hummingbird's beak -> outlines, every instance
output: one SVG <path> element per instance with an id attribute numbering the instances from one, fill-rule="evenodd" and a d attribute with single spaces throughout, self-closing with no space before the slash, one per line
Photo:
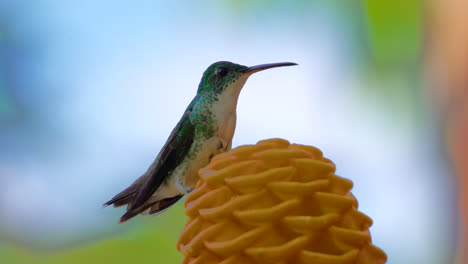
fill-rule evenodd
<path id="1" fill-rule="evenodd" d="M 242 73 L 247 73 L 252 74 L 256 72 L 272 68 L 286 66 L 291 66 L 298 65 L 297 63 L 287 62 L 280 62 L 282 63 L 278 63 L 264 64 L 258 65 L 246 68 L 246 69 L 239 71 Z"/>

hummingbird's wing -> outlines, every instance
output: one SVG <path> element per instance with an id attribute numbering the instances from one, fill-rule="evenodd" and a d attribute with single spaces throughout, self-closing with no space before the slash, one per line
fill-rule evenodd
<path id="1" fill-rule="evenodd" d="M 186 156 L 194 140 L 195 126 L 191 121 L 189 117 L 192 112 L 195 100 L 195 98 L 188 107 L 174 129 L 157 157 L 145 174 L 140 177 L 129 187 L 115 196 L 110 200 L 104 204 L 105 206 L 113 204 L 115 208 L 127 204 L 127 212 L 121 217 L 120 222 L 124 222 L 137 215 L 149 209 L 151 214 L 163 211 L 179 200 L 183 196 L 168 197 L 159 201 L 150 202 L 148 200 L 170 174 L 183 160 Z"/>
<path id="2" fill-rule="evenodd" d="M 142 206 L 153 194 L 174 169 L 181 163 L 186 156 L 194 140 L 195 126 L 190 120 L 189 116 L 193 108 L 193 103 L 191 103 L 178 123 L 172 132 L 165 145 L 164 145 L 157 158 L 153 163 L 147 172 L 144 182 L 139 187 L 127 210 L 128 211 L 134 210 Z"/>

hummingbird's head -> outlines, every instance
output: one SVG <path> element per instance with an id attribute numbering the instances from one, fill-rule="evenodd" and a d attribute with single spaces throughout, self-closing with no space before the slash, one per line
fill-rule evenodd
<path id="1" fill-rule="evenodd" d="M 214 63 L 207 68 L 204 73 L 198 88 L 198 94 L 208 92 L 212 92 L 219 94 L 231 89 L 234 92 L 240 92 L 248 77 L 252 74 L 259 71 L 276 67 L 297 65 L 298 64 L 289 62 L 279 63 L 265 64 L 249 67 L 226 61 L 220 61 Z"/>

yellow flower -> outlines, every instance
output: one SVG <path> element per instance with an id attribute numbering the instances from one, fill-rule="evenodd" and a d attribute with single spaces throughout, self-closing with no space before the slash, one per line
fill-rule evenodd
<path id="1" fill-rule="evenodd" d="M 214 263 L 218 264 L 243 263 L 312 263 L 317 264 L 386 263 L 386 257 L 384 252 L 371 244 L 371 237 L 368 229 L 372 224 L 372 220 L 362 213 L 357 211 L 357 201 L 349 191 L 352 187 L 352 181 L 335 175 L 335 165 L 323 156 L 321 151 L 315 147 L 293 144 L 281 139 L 271 139 L 259 142 L 255 145 L 242 146 L 214 157 L 209 165 L 200 171 L 200 180 L 194 190 L 188 196 L 185 202 L 186 214 L 189 218 L 185 228 L 179 239 L 177 247 L 185 257 L 183 263 Z"/>

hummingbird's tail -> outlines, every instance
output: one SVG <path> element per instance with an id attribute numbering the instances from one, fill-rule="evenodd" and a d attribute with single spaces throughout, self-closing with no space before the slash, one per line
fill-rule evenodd
<path id="1" fill-rule="evenodd" d="M 159 214 L 163 212 L 183 197 L 183 195 L 173 196 L 175 197 L 166 198 L 158 201 L 150 202 L 152 203 L 147 202 L 141 206 L 137 208 L 128 210 L 131 206 L 127 207 L 127 211 L 120 219 L 119 223 L 123 223 L 134 217 L 139 214 L 144 214 L 155 215 Z"/>
<path id="2" fill-rule="evenodd" d="M 164 211 L 174 204 L 184 196 L 180 195 L 156 201 L 151 201 L 151 198 L 142 205 L 136 208 L 131 209 L 131 205 L 134 198 L 138 189 L 138 186 L 131 186 L 115 196 L 110 200 L 103 204 L 106 206 L 112 205 L 116 207 L 127 205 L 127 211 L 120 219 L 119 223 L 125 222 L 139 214 L 143 214 L 156 215 Z"/>

